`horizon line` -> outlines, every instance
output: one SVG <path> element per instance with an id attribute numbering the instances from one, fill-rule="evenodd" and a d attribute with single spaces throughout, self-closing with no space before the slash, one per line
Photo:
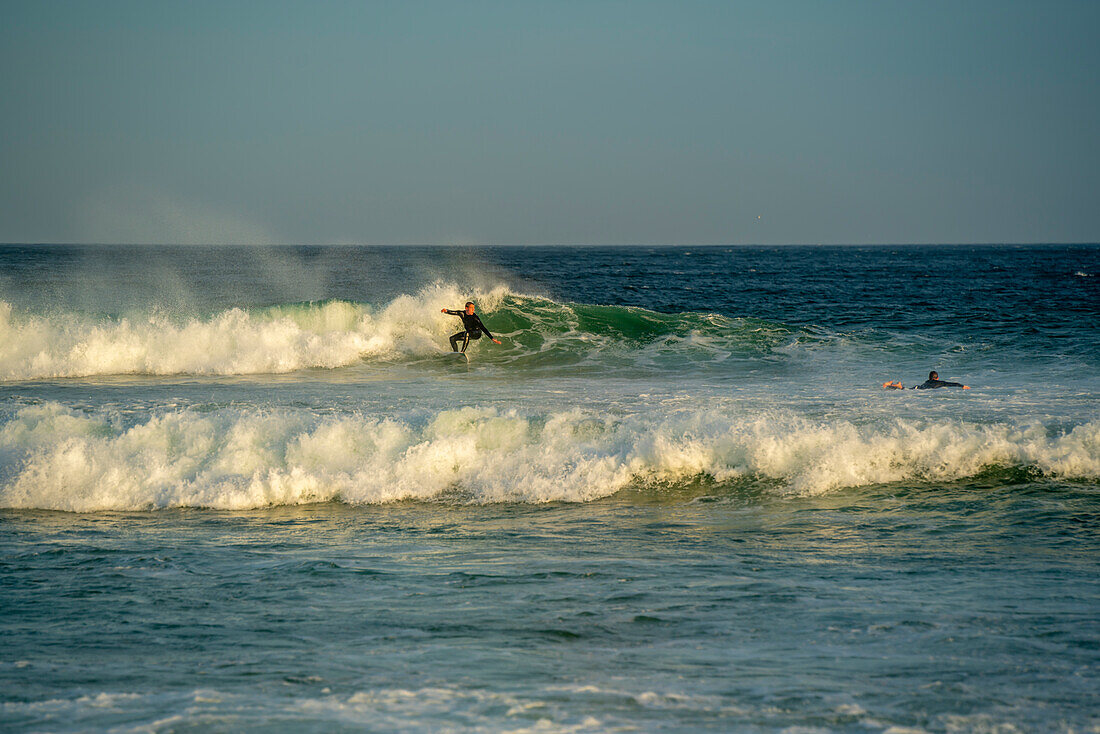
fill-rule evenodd
<path id="1" fill-rule="evenodd" d="M 43 247 L 64 246 L 87 247 L 325 247 L 430 247 L 450 248 L 491 247 L 561 247 L 566 248 L 603 247 L 616 248 L 647 247 L 668 248 L 691 247 L 709 248 L 752 247 L 996 247 L 1024 247 L 1031 246 L 1054 247 L 1095 246 L 1100 245 L 1100 240 L 1083 240 L 1079 241 L 1051 241 L 1009 242 L 987 241 L 959 242 L 877 242 L 855 243 L 830 242 L 808 243 L 588 243 L 583 242 L 529 243 L 399 243 L 299 242 L 265 243 L 235 242 L 211 243 L 133 242 L 0 242 L 0 247 Z"/>

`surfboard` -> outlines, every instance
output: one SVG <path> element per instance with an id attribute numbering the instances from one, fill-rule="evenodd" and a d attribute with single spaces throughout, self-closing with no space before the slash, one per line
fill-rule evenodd
<path id="1" fill-rule="evenodd" d="M 883 389 L 899 389 L 897 390 L 905 389 L 901 382 L 895 381 L 887 381 L 882 384 Z M 959 385 L 964 390 L 970 390 L 971 388 L 966 385 Z M 916 388 L 910 388 L 913 389 L 923 389 L 918 387 Z M 937 388 L 930 388 L 933 389 L 939 389 Z"/>
<path id="2" fill-rule="evenodd" d="M 443 358 L 447 363 L 460 364 L 469 364 L 469 358 L 467 354 L 460 352 L 448 352 L 443 354 Z"/>

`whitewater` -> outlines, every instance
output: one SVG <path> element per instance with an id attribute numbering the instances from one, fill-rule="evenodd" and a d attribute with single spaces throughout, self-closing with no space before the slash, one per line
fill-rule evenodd
<path id="1" fill-rule="evenodd" d="M 0 248 L 0 625 L 8 644 L 0 659 L 0 727 L 11 730 L 548 730 L 1081 731 L 1096 727 L 1098 669 L 1100 412 L 1100 247 L 796 248 L 140 248 L 11 246 Z M 460 320 L 439 312 L 471 301 L 501 344 L 473 342 L 468 366 L 444 358 Z M 916 386 L 934 369 L 971 390 L 884 391 L 886 379 Z"/>
<path id="2" fill-rule="evenodd" d="M 441 498 L 474 502 L 578 502 L 606 497 L 628 486 L 686 482 L 700 476 L 728 485 L 770 480 L 775 492 L 814 493 L 861 485 L 956 480 L 999 468 L 1013 468 L 1046 476 L 1100 480 L 1100 422 L 1090 422 L 1053 437 L 1043 425 L 1017 426 L 958 422 L 921 425 L 902 420 L 862 428 L 847 421 L 816 423 L 784 413 L 738 419 L 719 409 L 610 417 L 581 409 L 530 417 L 511 410 L 467 408 L 439 411 L 419 424 L 364 416 L 320 417 L 301 411 L 186 410 L 167 413 L 126 429 L 108 418 L 96 419 L 54 402 L 23 408 L 0 429 L 0 454 L 7 469 L 0 506 L 85 512 L 190 507 L 242 509 L 332 501 L 371 503 Z"/>

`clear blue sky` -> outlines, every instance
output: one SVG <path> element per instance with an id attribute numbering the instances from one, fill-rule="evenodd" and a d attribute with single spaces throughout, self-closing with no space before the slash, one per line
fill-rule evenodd
<path id="1" fill-rule="evenodd" d="M 557 243 L 607 244 L 1005 242 L 1097 242 L 1100 230 L 1100 2 L 1039 1 L 591 2 L 11 2 L 0 0 L 0 242 Z"/>

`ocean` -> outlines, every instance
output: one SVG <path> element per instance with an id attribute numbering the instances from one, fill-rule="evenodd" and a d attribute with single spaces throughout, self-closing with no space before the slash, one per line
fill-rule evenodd
<path id="1" fill-rule="evenodd" d="M 362 731 L 1096 732 L 1100 721 L 1100 246 L 690 247 L 207 247 L 2 246 L 0 250 L 0 728 L 6 731 L 231 732 Z M 445 356 L 464 302 L 470 300 L 500 342 L 472 341 L 469 365 Z M 971 389 L 883 390 L 885 380 L 918 385 L 932 370 Z"/>

